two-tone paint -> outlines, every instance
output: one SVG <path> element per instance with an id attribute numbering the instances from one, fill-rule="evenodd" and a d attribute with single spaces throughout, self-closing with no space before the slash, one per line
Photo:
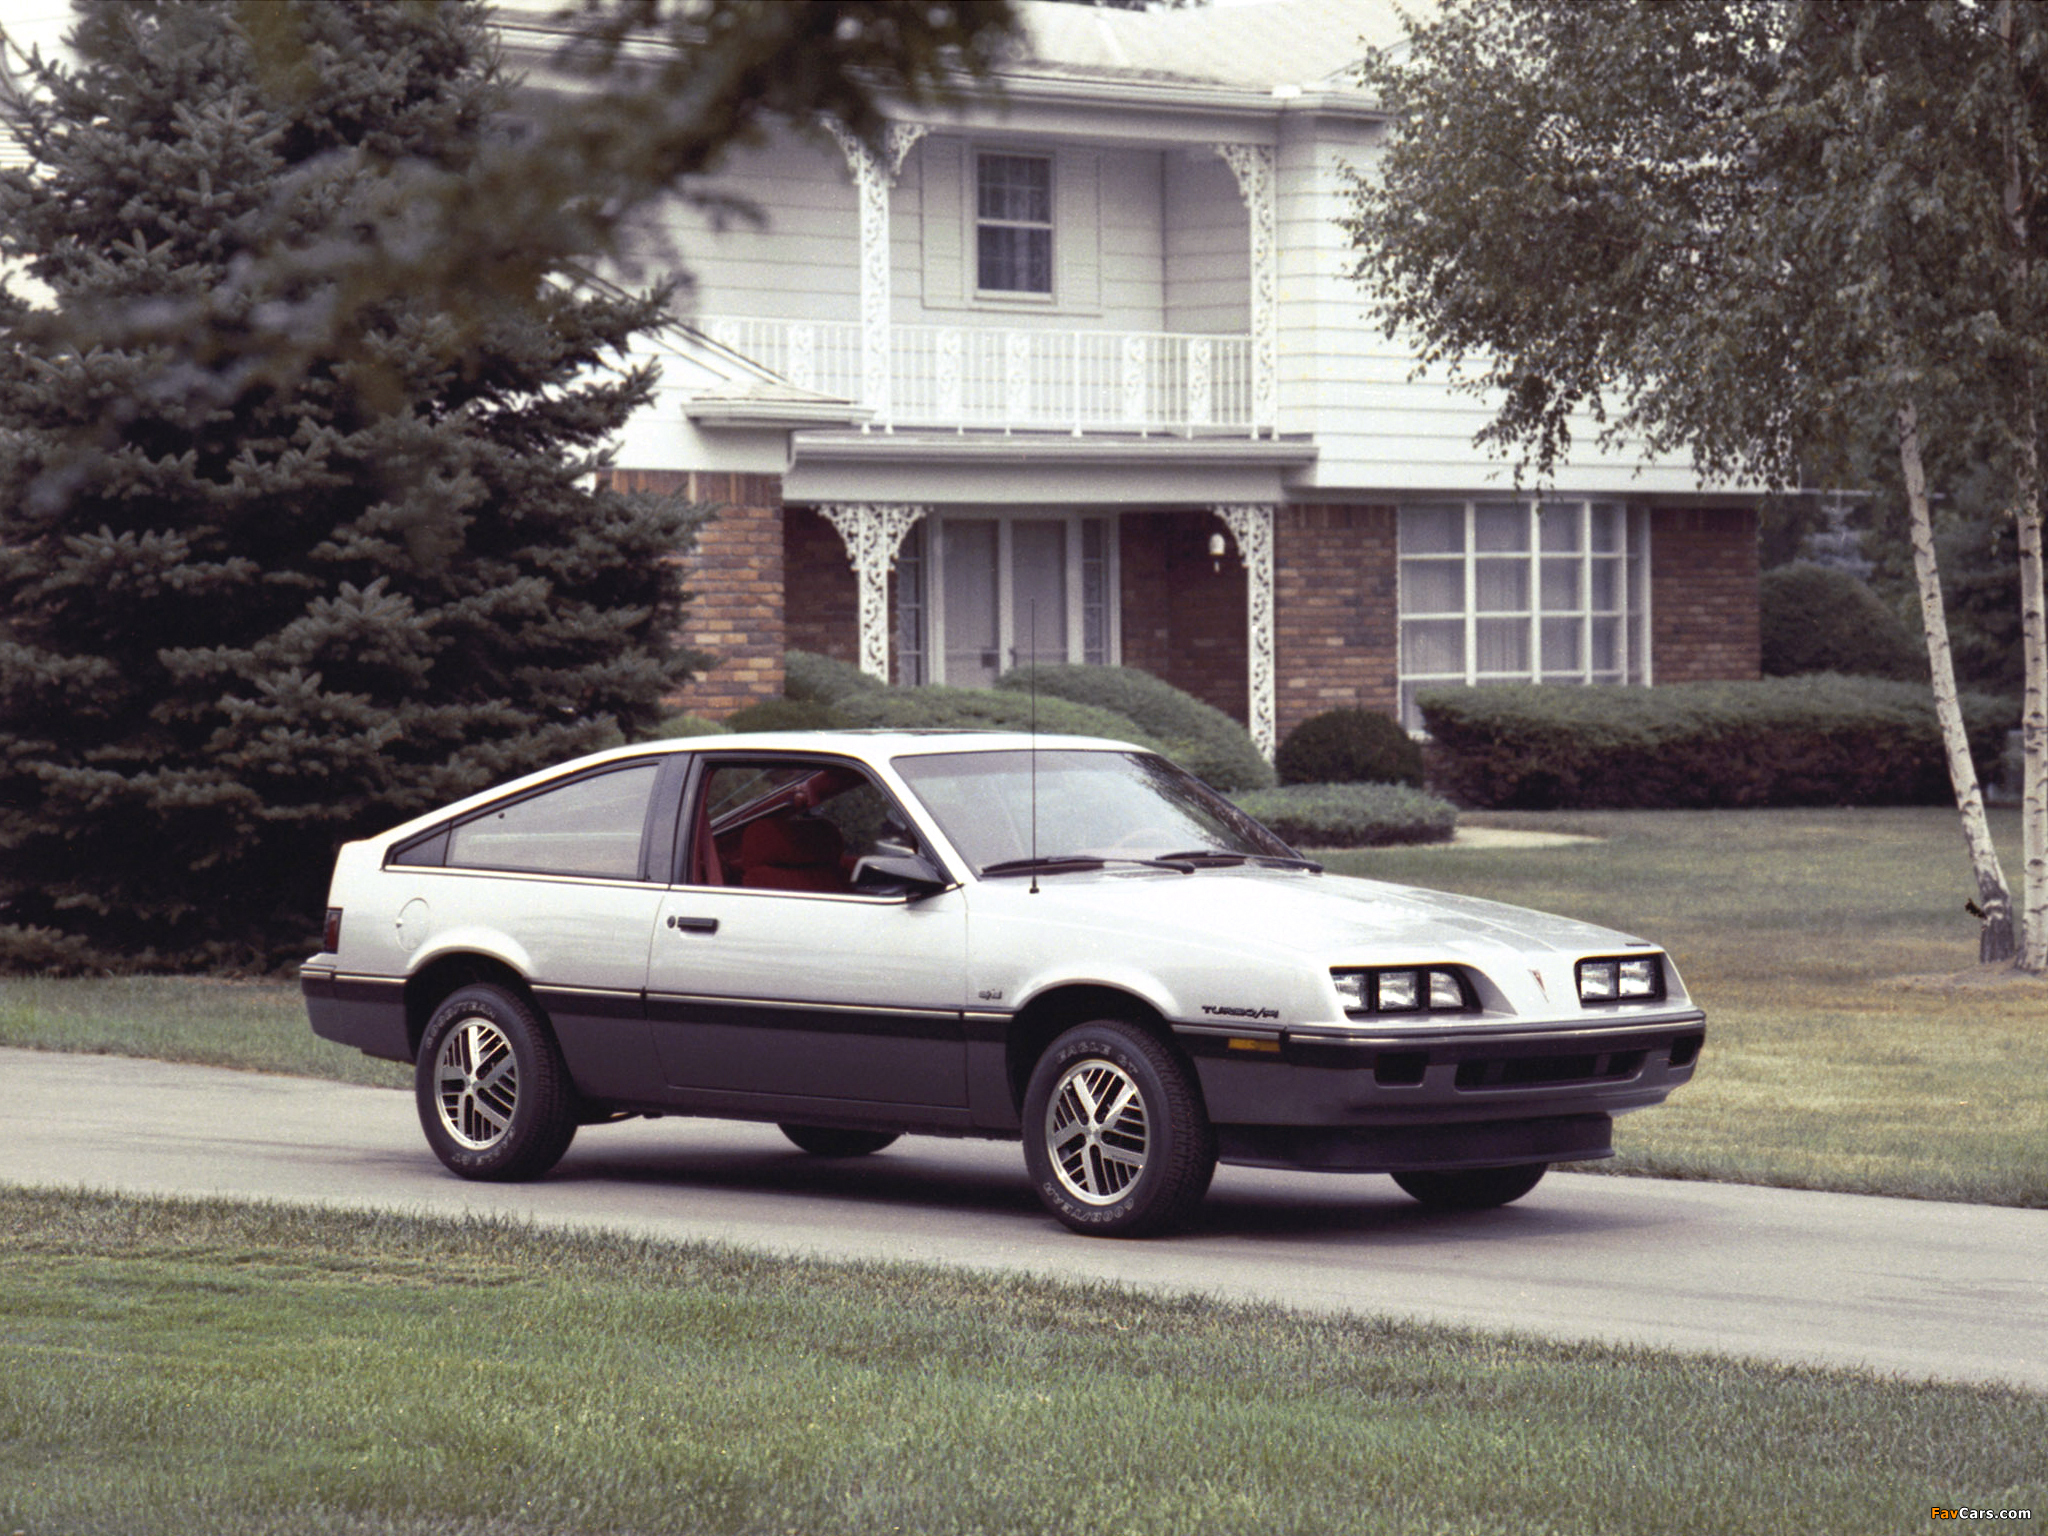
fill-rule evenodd
<path id="1" fill-rule="evenodd" d="M 1115 1015 L 1157 1030 L 1192 1064 L 1224 1161 L 1349 1170 L 1456 1168 L 1607 1155 L 1613 1115 L 1657 1103 L 1692 1075 L 1705 1025 L 1669 958 L 1632 935 L 1497 904 L 1309 870 L 1246 866 L 1182 871 L 1118 865 L 1042 878 L 978 877 L 891 764 L 914 754 L 1017 750 L 1015 736 L 839 733 L 706 739 L 623 748 L 499 788 L 342 850 L 329 899 L 344 914 L 338 948 L 307 961 L 301 979 L 315 1031 L 375 1055 L 410 1061 L 436 1001 L 464 982 L 489 978 L 523 989 L 547 1015 L 588 1115 L 671 1113 L 1014 1138 L 1024 1083 L 1039 1049 L 1066 1024 Z M 855 762 L 891 797 L 937 858 L 946 886 L 914 895 L 772 891 L 684 883 L 694 770 L 707 762 L 782 758 Z M 516 874 L 400 864 L 400 851 L 479 810 L 573 776 L 644 757 L 662 768 L 637 879 Z M 1333 967 L 1451 966 L 1469 981 L 1477 1007 L 1451 1014 L 1350 1014 L 1330 977 Z M 1582 1004 L 1573 969 L 1584 957 L 1656 953 L 1666 982 L 1654 1002 Z M 1047 749 L 1111 744 L 1043 737 Z"/>

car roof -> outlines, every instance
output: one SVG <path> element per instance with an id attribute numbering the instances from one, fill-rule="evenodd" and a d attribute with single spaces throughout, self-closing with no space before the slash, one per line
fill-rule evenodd
<path id="1" fill-rule="evenodd" d="M 444 804 L 375 835 L 379 841 L 397 842 L 450 818 L 466 814 L 505 795 L 519 793 L 611 763 L 691 752 L 783 753 L 800 752 L 850 757 L 869 765 L 886 767 L 892 758 L 953 753 L 1019 751 L 1035 745 L 1040 750 L 1149 751 L 1132 743 L 1095 737 L 992 731 L 873 729 L 872 728 L 720 734 L 650 740 L 618 746 L 558 763 Z"/>
<path id="2" fill-rule="evenodd" d="M 838 730 L 760 732 L 688 738 L 674 743 L 641 743 L 641 748 L 670 745 L 697 750 L 790 750 L 834 752 L 873 761 L 908 755 L 1025 750 L 1035 744 L 1040 749 L 1076 749 L 1126 751 L 1148 750 L 1135 744 L 1108 738 L 995 730 L 855 728 Z"/>

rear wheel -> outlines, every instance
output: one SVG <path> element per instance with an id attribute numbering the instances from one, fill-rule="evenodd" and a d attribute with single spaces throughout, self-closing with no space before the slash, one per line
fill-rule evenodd
<path id="1" fill-rule="evenodd" d="M 803 1151 L 820 1157 L 841 1158 L 867 1155 L 882 1150 L 899 1139 L 899 1133 L 790 1124 L 784 1123 L 779 1127 L 785 1136 Z"/>
<path id="2" fill-rule="evenodd" d="M 450 995 L 434 1013 L 423 1036 L 415 1072 L 416 1107 L 428 1142 L 445 1166 L 462 1177 L 478 1180 L 515 1181 L 536 1178 L 558 1163 L 574 1136 L 578 1121 L 573 1088 L 553 1036 L 532 1006 L 510 990 L 491 984 L 472 984 Z"/>
<path id="3" fill-rule="evenodd" d="M 1399 1188 L 1429 1207 L 1452 1210 L 1476 1210 L 1496 1207 L 1515 1201 L 1532 1190 L 1548 1170 L 1548 1163 L 1460 1170 L 1395 1172 L 1392 1176 Z"/>
<path id="4" fill-rule="evenodd" d="M 1135 1024 L 1105 1019 L 1070 1029 L 1053 1041 L 1033 1071 L 1024 1102 L 1024 1151 L 1034 1187 L 1046 1209 L 1072 1230 L 1092 1235 L 1139 1236 L 1184 1224 L 1200 1203 L 1213 1175 L 1216 1157 L 1213 1134 L 1190 1075 L 1166 1045 Z"/>

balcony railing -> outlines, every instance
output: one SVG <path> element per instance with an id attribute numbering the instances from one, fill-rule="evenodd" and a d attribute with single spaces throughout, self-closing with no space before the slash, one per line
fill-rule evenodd
<path id="1" fill-rule="evenodd" d="M 705 334 L 796 385 L 874 408 L 877 427 L 1141 433 L 1253 432 L 1252 340 L 1250 336 L 917 325 L 892 327 L 888 398 L 863 399 L 862 329 L 858 323 L 706 317 L 696 323 Z"/>

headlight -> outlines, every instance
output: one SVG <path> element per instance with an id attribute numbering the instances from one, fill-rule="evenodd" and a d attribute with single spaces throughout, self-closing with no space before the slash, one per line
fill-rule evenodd
<path id="1" fill-rule="evenodd" d="M 1666 994 L 1661 959 L 1656 954 L 1581 960 L 1577 966 L 1577 985 L 1582 1004 L 1599 1004 L 1660 999 Z"/>
<path id="2" fill-rule="evenodd" d="M 1477 1007 L 1476 994 L 1459 970 L 1446 967 L 1403 967 L 1371 970 L 1332 970 L 1332 980 L 1347 1012 L 1383 1014 L 1458 1011 L 1470 1011 Z"/>

